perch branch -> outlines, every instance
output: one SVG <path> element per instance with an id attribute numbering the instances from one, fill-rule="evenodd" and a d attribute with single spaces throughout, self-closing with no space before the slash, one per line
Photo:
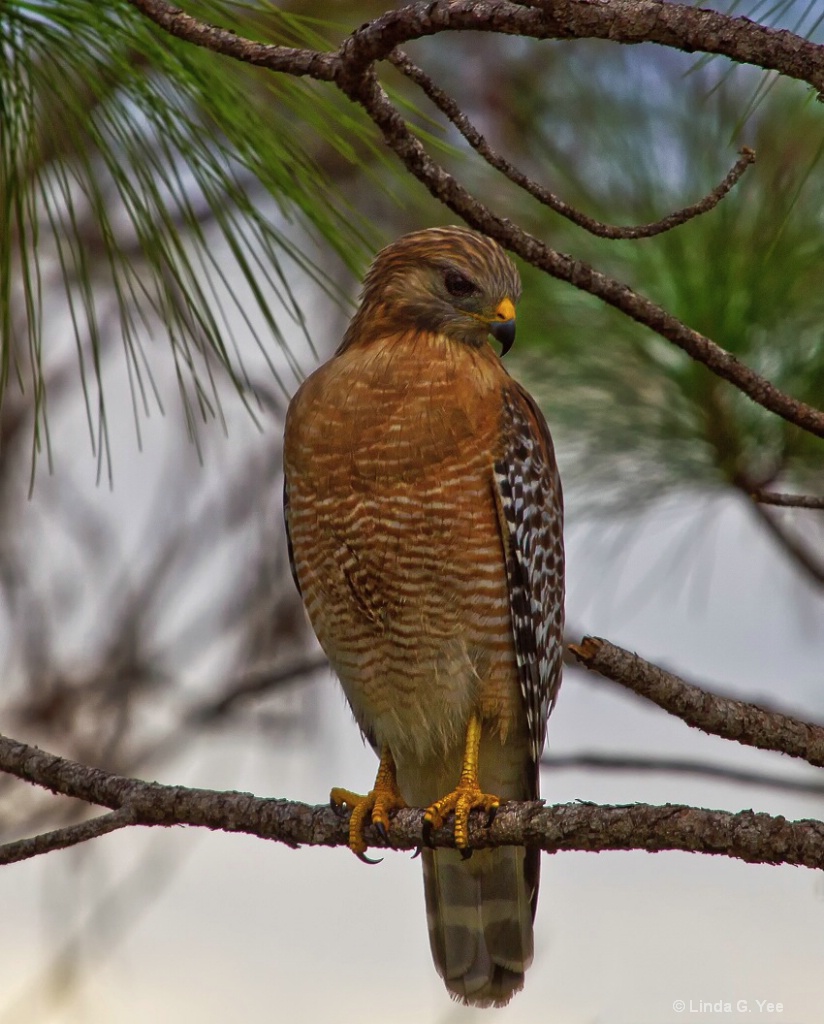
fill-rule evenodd
<path id="1" fill-rule="evenodd" d="M 650 852 L 677 850 L 723 855 L 753 863 L 784 863 L 824 869 L 824 823 L 814 820 L 795 821 L 745 810 L 736 814 L 677 805 L 602 806 L 582 803 L 545 807 L 539 802 L 503 804 L 490 828 L 485 825 L 486 815 L 472 814 L 469 841 L 474 848 L 503 845 L 534 845 L 550 853 L 563 850 L 644 850 Z M 190 825 L 231 832 L 241 832 L 291 845 L 346 846 L 348 842 L 348 816 L 329 807 L 255 797 L 250 794 L 161 785 L 113 775 L 96 768 L 80 765 L 9 738 L 0 737 L 0 770 L 51 791 L 115 809 L 124 809 L 136 824 L 147 826 Z M 422 843 L 423 811 L 408 809 L 394 815 L 388 843 L 394 849 L 413 850 Z M 452 846 L 454 841 L 448 824 L 433 835 L 435 846 Z M 387 845 L 370 825 L 365 836 L 373 848 Z"/>

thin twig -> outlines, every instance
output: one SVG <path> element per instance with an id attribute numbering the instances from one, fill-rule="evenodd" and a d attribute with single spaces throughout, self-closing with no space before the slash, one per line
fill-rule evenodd
<path id="1" fill-rule="evenodd" d="M 569 755 L 544 755 L 540 765 L 552 771 L 565 770 L 592 770 L 610 772 L 681 774 L 693 775 L 718 781 L 798 793 L 818 797 L 824 796 L 824 783 L 785 776 L 770 775 L 696 760 L 582 753 Z"/>
<path id="2" fill-rule="evenodd" d="M 53 830 L 49 832 L 0 845 L 0 866 L 28 859 L 46 853 L 80 844 L 133 824 L 135 820 L 130 808 L 126 806 L 119 809 L 77 824 Z"/>
<path id="3" fill-rule="evenodd" d="M 587 636 L 580 644 L 570 645 L 572 651 L 585 666 L 643 696 L 686 723 L 703 731 L 750 746 L 784 753 L 804 760 L 817 767 L 824 767 L 824 728 L 745 702 L 713 694 L 678 677 L 603 639 Z"/>
<path id="4" fill-rule="evenodd" d="M 755 152 L 747 146 L 741 149 L 739 158 L 721 182 L 703 198 L 654 222 L 631 226 L 610 225 L 586 215 L 529 177 L 493 149 L 461 109 L 457 102 L 434 83 L 431 78 L 401 51 L 395 50 L 389 56 L 389 61 L 418 86 L 450 121 L 469 144 L 489 164 L 541 203 L 593 235 L 609 239 L 635 239 L 652 237 L 670 230 L 713 209 L 732 189 L 755 159 Z"/>
<path id="5" fill-rule="evenodd" d="M 328 660 L 322 656 L 305 660 L 276 671 L 272 670 L 249 673 L 229 684 L 220 695 L 193 706 L 187 711 L 184 717 L 185 724 L 192 725 L 213 720 L 234 709 L 236 704 L 241 703 L 249 698 L 267 694 L 284 685 L 328 667 Z"/>
<path id="6" fill-rule="evenodd" d="M 784 863 L 824 869 L 824 822 L 813 820 L 789 822 L 784 818 L 744 811 L 735 814 L 676 805 L 604 806 L 582 803 L 544 807 L 540 802 L 504 803 L 490 827 L 485 814 L 472 814 L 468 841 L 472 848 L 525 844 L 551 852 L 563 850 L 679 850 L 722 855 L 754 863 Z M 253 835 L 291 845 L 348 846 L 348 814 L 340 814 L 327 805 L 315 806 L 278 799 L 263 799 L 247 794 L 162 785 L 125 778 L 67 760 L 0 735 L 0 770 L 62 794 L 115 808 L 130 805 L 136 824 L 154 826 L 190 825 Z M 364 834 L 370 846 L 410 850 L 422 845 L 423 810 L 409 808 L 393 815 L 388 844 L 371 825 Z M 448 823 L 431 837 L 435 846 L 453 846 L 455 839 Z"/>
<path id="7" fill-rule="evenodd" d="M 824 565 L 813 551 L 802 541 L 787 530 L 769 508 L 758 502 L 751 502 L 750 507 L 753 513 L 781 547 L 790 557 L 798 569 L 812 582 L 820 586 L 824 585 Z"/>
<path id="8" fill-rule="evenodd" d="M 757 490 L 750 493 L 752 500 L 758 503 L 782 507 L 787 507 L 817 510 L 824 510 L 824 497 L 764 491 Z"/>

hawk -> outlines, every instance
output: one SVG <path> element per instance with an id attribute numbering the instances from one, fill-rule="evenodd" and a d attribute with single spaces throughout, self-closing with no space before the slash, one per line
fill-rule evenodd
<path id="1" fill-rule="evenodd" d="M 332 803 L 351 807 L 349 846 L 364 857 L 363 827 L 370 822 L 386 835 L 392 810 L 407 806 L 425 807 L 424 839 L 454 811 L 455 849 L 423 849 L 423 872 L 430 942 L 435 963 L 452 997 L 475 1006 L 504 1005 L 520 987 L 533 954 L 533 923 L 538 891 L 540 850 L 513 847 L 468 851 L 468 818 L 477 807 L 492 815 L 502 800 L 535 800 L 539 793 L 539 764 L 549 715 L 561 681 L 564 577 L 561 486 L 548 427 L 533 398 L 508 374 L 489 342 L 491 334 L 507 352 L 515 337 L 515 304 L 521 291 L 518 270 L 496 241 L 463 227 L 442 227 L 407 234 L 379 252 L 364 280 L 361 302 L 335 355 L 304 382 L 288 407 L 284 446 L 284 506 L 292 571 L 314 631 L 343 687 L 357 723 L 381 760 L 373 789 L 365 796 L 333 788 Z"/>

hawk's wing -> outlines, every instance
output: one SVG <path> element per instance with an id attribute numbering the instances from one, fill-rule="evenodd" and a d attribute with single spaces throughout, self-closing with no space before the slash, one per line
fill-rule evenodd
<path id="1" fill-rule="evenodd" d="M 530 395 L 514 382 L 504 395 L 501 455 L 494 465 L 496 498 L 506 554 L 506 567 L 512 625 L 520 684 L 525 707 L 533 759 L 537 765 L 544 746 L 547 719 L 560 687 L 563 649 L 564 566 L 562 492 L 551 439 L 545 419 Z"/>
<path id="2" fill-rule="evenodd" d="M 289 523 L 289 503 L 288 482 L 284 474 L 283 499 L 283 512 L 286 537 L 288 558 L 291 574 L 297 589 L 299 595 L 303 598 L 302 591 L 298 577 L 295 561 L 294 552 Z"/>

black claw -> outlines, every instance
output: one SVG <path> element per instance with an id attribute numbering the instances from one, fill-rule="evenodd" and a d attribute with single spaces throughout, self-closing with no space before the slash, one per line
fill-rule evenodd
<path id="1" fill-rule="evenodd" d="M 423 849 L 422 845 L 418 845 L 415 850 L 413 854 L 411 859 L 417 859 L 421 854 Z"/>
<path id="2" fill-rule="evenodd" d="M 494 807 L 489 810 L 486 826 L 488 830 L 493 824 L 497 815 L 498 807 Z"/>
<path id="3" fill-rule="evenodd" d="M 424 845 L 430 848 L 434 849 L 434 845 L 432 837 L 433 835 L 433 827 L 432 822 L 425 819 L 422 828 L 422 837 Z"/>
<path id="4" fill-rule="evenodd" d="M 472 858 L 473 853 L 473 849 L 463 848 L 459 849 L 462 861 L 467 861 Z"/>
<path id="5" fill-rule="evenodd" d="M 382 821 L 373 822 L 374 827 L 381 839 L 385 844 L 389 844 L 389 838 L 387 830 Z"/>
<path id="6" fill-rule="evenodd" d="M 376 865 L 382 863 L 383 858 L 375 859 L 370 858 L 364 853 L 356 853 L 356 855 L 363 863 L 371 865 Z"/>

